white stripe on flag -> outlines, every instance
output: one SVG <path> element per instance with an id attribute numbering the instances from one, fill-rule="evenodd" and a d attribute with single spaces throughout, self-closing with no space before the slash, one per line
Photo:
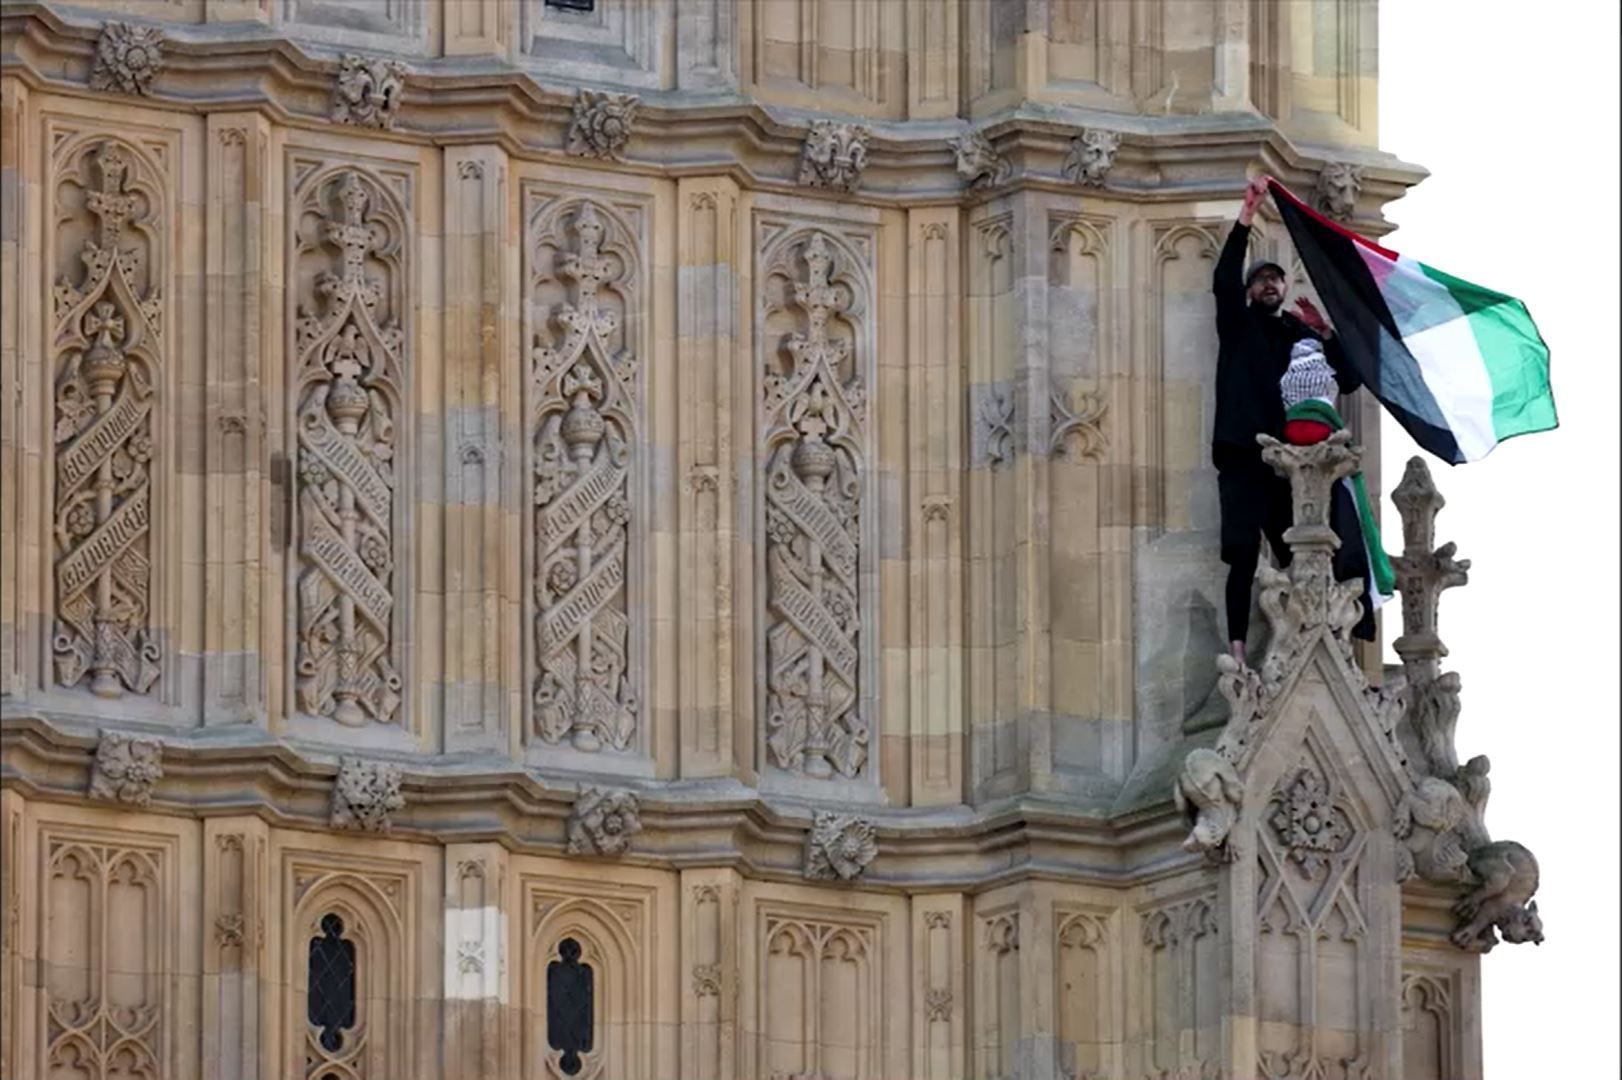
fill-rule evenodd
<path id="1" fill-rule="evenodd" d="M 1418 363 L 1425 383 L 1432 393 L 1466 461 L 1475 461 L 1485 456 L 1497 443 L 1493 422 L 1493 387 L 1468 319 L 1461 317 L 1447 320 L 1411 336 L 1404 336 L 1403 341 Z"/>

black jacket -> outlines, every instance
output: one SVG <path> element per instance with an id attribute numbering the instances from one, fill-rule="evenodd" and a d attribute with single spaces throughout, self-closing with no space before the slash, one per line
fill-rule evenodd
<path id="1" fill-rule="evenodd" d="M 1279 383 L 1289 364 L 1292 345 L 1304 337 L 1323 339 L 1288 311 L 1270 316 L 1247 305 L 1243 273 L 1250 227 L 1235 222 L 1215 267 L 1213 286 L 1216 301 L 1219 348 L 1216 383 L 1216 407 L 1213 438 L 1213 462 L 1219 469 L 1231 464 L 1259 462 L 1258 433 L 1281 438 L 1285 415 Z M 1360 388 L 1361 380 L 1345 361 L 1337 340 L 1331 337 L 1323 347 L 1343 395 Z"/>

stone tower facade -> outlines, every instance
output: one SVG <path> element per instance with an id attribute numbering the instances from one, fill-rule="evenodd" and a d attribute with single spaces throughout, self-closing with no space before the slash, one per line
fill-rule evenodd
<path id="1" fill-rule="evenodd" d="M 1480 1076 L 1479 952 L 1537 934 L 1531 854 L 1485 834 L 1485 759 L 1456 760 L 1457 677 L 1441 673 L 1435 597 L 1468 568 L 1430 535 L 1439 499 L 1420 466 L 1405 479 L 1402 671 L 1351 648 L 1352 600 L 1329 579 L 1323 493 L 1358 457 L 1352 443 L 1268 452 L 1298 495 L 1292 571 L 1261 579 L 1256 671 L 1224 663 L 1210 429 L 1216 352 L 1210 273 L 1248 176 L 1266 170 L 1365 234 L 1422 171 L 1377 149 L 1373 0 L 81 0 L 75 3 L 0 4 L 0 617 L 1 1071 L 11 1077 L 411 1080 L 1464 1078 Z M 1377 411 L 1362 403 L 1353 426 L 1377 493 Z M 1262 217 L 1255 250 L 1295 267 L 1281 228 Z"/>

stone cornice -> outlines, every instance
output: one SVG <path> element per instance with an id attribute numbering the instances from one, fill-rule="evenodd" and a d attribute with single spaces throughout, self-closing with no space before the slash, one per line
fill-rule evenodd
<path id="1" fill-rule="evenodd" d="M 911 207 L 980 202 L 1020 189 L 1144 202 L 1239 198 L 1250 166 L 1256 162 L 1299 191 L 1310 192 L 1318 170 L 1329 160 L 1352 162 L 1364 168 L 1359 225 L 1371 232 L 1384 232 L 1377 210 L 1426 176 L 1424 169 L 1375 151 L 1296 145 L 1265 118 L 1248 112 L 1195 116 L 1124 114 L 1032 103 L 973 122 L 960 119 L 892 121 L 848 117 L 870 130 L 867 165 L 856 193 L 811 191 L 795 182 L 800 153 L 812 118 L 827 115 L 761 105 L 735 93 L 641 92 L 635 130 L 616 171 L 662 176 L 725 175 L 751 189 Z M 144 104 L 196 113 L 252 109 L 287 127 L 333 131 L 330 113 L 340 50 L 290 40 L 265 27 L 239 24 L 165 25 L 164 66 Z M 401 58 L 409 73 L 393 130 L 366 129 L 364 137 L 427 145 L 496 144 L 518 159 L 579 163 L 563 152 L 576 87 L 548 84 L 527 71 L 494 57 Z M 87 83 L 101 21 L 90 12 L 68 14 L 39 3 L 17 3 L 0 10 L 0 72 L 39 90 L 104 98 Z M 1081 189 L 1061 174 L 1071 139 L 1088 126 L 1121 134 L 1119 153 L 1103 187 Z M 1008 184 L 971 193 L 955 171 L 952 141 L 970 126 L 981 131 L 1013 167 Z"/>
<path id="2" fill-rule="evenodd" d="M 599 783 L 638 794 L 642 830 L 622 862 L 661 868 L 732 867 L 756 880 L 803 882 L 803 848 L 815 806 L 762 795 L 732 780 L 634 782 L 618 778 L 549 776 L 488 760 L 390 758 L 402 770 L 405 807 L 391 814 L 391 837 L 441 843 L 496 842 L 517 853 L 558 856 L 565 852 L 567 819 L 579 789 Z M 975 891 L 1031 878 L 1118 887 L 1146 883 L 1197 867 L 1201 862 L 1178 847 L 1185 825 L 1166 799 L 1110 821 L 1080 814 L 1064 801 L 1024 795 L 983 805 L 916 809 L 861 808 L 877 828 L 880 855 L 863 876 L 863 888 L 899 892 L 947 889 Z M 162 778 L 155 783 L 146 812 L 196 818 L 252 814 L 277 827 L 326 832 L 338 754 L 246 732 L 225 735 L 219 729 L 195 738 L 163 732 Z M 83 805 L 94 761 L 97 735 L 91 727 L 59 725 L 37 715 L 12 716 L 0 720 L 0 783 L 32 800 Z"/>

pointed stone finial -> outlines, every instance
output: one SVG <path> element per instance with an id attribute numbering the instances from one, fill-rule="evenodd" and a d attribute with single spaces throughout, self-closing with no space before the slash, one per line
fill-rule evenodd
<path id="1" fill-rule="evenodd" d="M 1407 671 L 1410 684 L 1429 683 L 1437 679 L 1440 659 L 1449 653 L 1437 634 L 1439 596 L 1444 589 L 1467 584 L 1470 561 L 1454 559 L 1456 547 L 1452 542 L 1435 547 L 1435 517 L 1446 504 L 1433 482 L 1425 462 L 1417 456 L 1409 461 L 1402 481 L 1391 494 L 1403 522 L 1404 554 L 1392 559 L 1397 588 L 1402 597 L 1403 633 L 1393 644 Z"/>

